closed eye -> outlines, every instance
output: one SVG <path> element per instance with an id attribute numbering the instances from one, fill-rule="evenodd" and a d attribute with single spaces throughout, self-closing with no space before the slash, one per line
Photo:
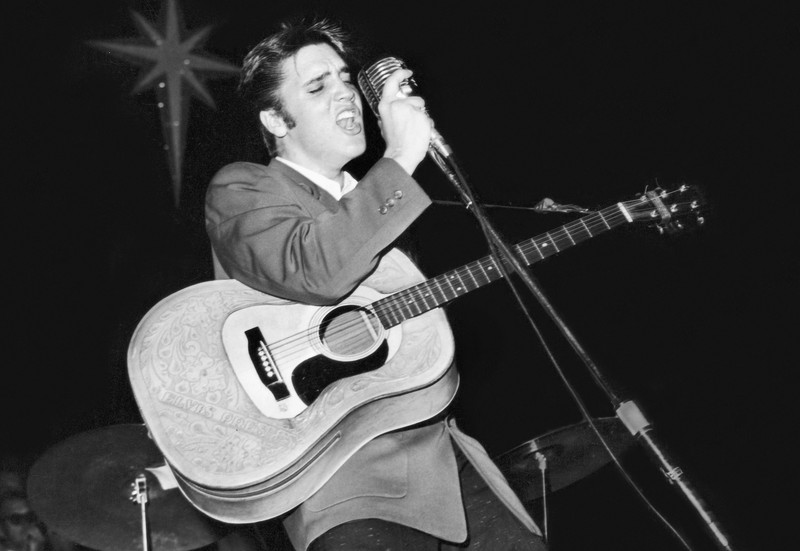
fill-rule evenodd
<path id="1" fill-rule="evenodd" d="M 316 94 L 323 90 L 325 86 L 325 82 L 330 75 L 330 73 L 326 71 L 318 76 L 306 82 L 305 86 L 307 91 L 312 94 Z"/>
<path id="2" fill-rule="evenodd" d="M 317 94 L 324 90 L 326 82 L 331 75 L 328 71 L 306 83 L 309 94 Z M 339 78 L 346 84 L 350 86 L 354 86 L 352 79 L 351 73 L 349 69 L 344 69 L 339 72 Z"/>

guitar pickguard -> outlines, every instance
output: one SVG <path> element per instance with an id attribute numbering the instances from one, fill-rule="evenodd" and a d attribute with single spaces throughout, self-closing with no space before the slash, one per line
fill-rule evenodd
<path id="1" fill-rule="evenodd" d="M 222 337 L 224 348 L 233 369 L 251 400 L 265 416 L 276 419 L 289 419 L 295 417 L 311 405 L 324 389 L 336 381 L 375 370 L 388 361 L 398 349 L 402 336 L 402 328 L 383 329 L 368 309 L 370 303 L 384 296 L 373 289 L 363 287 L 358 289 L 342 303 L 327 307 L 318 307 L 298 304 L 282 305 L 255 305 L 242 308 L 231 313 L 223 324 Z"/>
<path id="2" fill-rule="evenodd" d="M 292 376 L 292 382 L 300 399 L 306 404 L 311 404 L 322 392 L 327 387 L 338 380 L 345 378 L 363 374 L 377 369 L 386 363 L 389 352 L 389 347 L 386 341 L 382 341 L 381 345 L 376 350 L 366 357 L 350 362 L 345 362 L 333 360 L 324 355 L 318 355 L 299 364 L 295 369 Z"/>

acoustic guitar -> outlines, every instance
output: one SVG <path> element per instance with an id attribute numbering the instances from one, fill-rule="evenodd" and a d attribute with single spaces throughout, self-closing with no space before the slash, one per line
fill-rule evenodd
<path id="1" fill-rule="evenodd" d="M 186 498 L 206 515 L 228 523 L 251 523 L 275 517 L 296 507 L 320 488 L 351 455 L 376 436 L 430 419 L 448 407 L 458 389 L 458 374 L 452 366 L 455 342 L 441 305 L 503 277 L 498 258 L 490 255 L 427 280 L 407 256 L 395 249 L 384 256 L 375 272 L 337 305 L 320 307 L 294 303 L 252 289 L 235 280 L 219 280 L 194 284 L 163 299 L 143 317 L 132 336 L 127 357 L 130 382 L 144 422 Z M 695 188 L 684 185 L 669 192 L 658 189 L 588 214 L 556 229 L 514 245 L 515 252 L 530 265 L 624 224 L 646 222 L 670 232 L 692 221 L 702 223 L 700 196 Z"/>

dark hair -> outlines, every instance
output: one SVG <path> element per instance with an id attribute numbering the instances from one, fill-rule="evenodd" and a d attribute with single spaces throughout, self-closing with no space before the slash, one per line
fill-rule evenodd
<path id="1" fill-rule="evenodd" d="M 248 109 L 257 118 L 261 111 L 272 109 L 282 116 L 288 127 L 292 128 L 295 123 L 282 105 L 278 91 L 283 79 L 283 62 L 293 56 L 305 46 L 316 44 L 327 44 L 354 70 L 358 55 L 353 44 L 351 35 L 341 24 L 325 18 L 319 18 L 311 16 L 292 19 L 281 23 L 278 31 L 261 41 L 244 58 L 238 90 Z M 277 154 L 275 137 L 260 123 L 259 128 L 271 158 Z"/>

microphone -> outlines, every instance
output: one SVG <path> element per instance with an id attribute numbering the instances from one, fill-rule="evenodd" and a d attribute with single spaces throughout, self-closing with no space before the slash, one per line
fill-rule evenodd
<path id="1" fill-rule="evenodd" d="M 358 84 L 367 102 L 376 116 L 380 119 L 378 107 L 384 86 L 386 81 L 392 73 L 401 68 L 406 69 L 407 67 L 403 61 L 394 57 L 387 57 L 377 61 L 368 67 L 360 71 L 357 77 Z M 446 159 L 452 157 L 452 150 L 435 128 L 432 128 L 429 149 Z M 416 81 L 411 77 L 401 83 L 401 90 L 407 95 L 413 95 L 416 91 Z M 434 161 L 440 162 L 434 157 Z"/>

